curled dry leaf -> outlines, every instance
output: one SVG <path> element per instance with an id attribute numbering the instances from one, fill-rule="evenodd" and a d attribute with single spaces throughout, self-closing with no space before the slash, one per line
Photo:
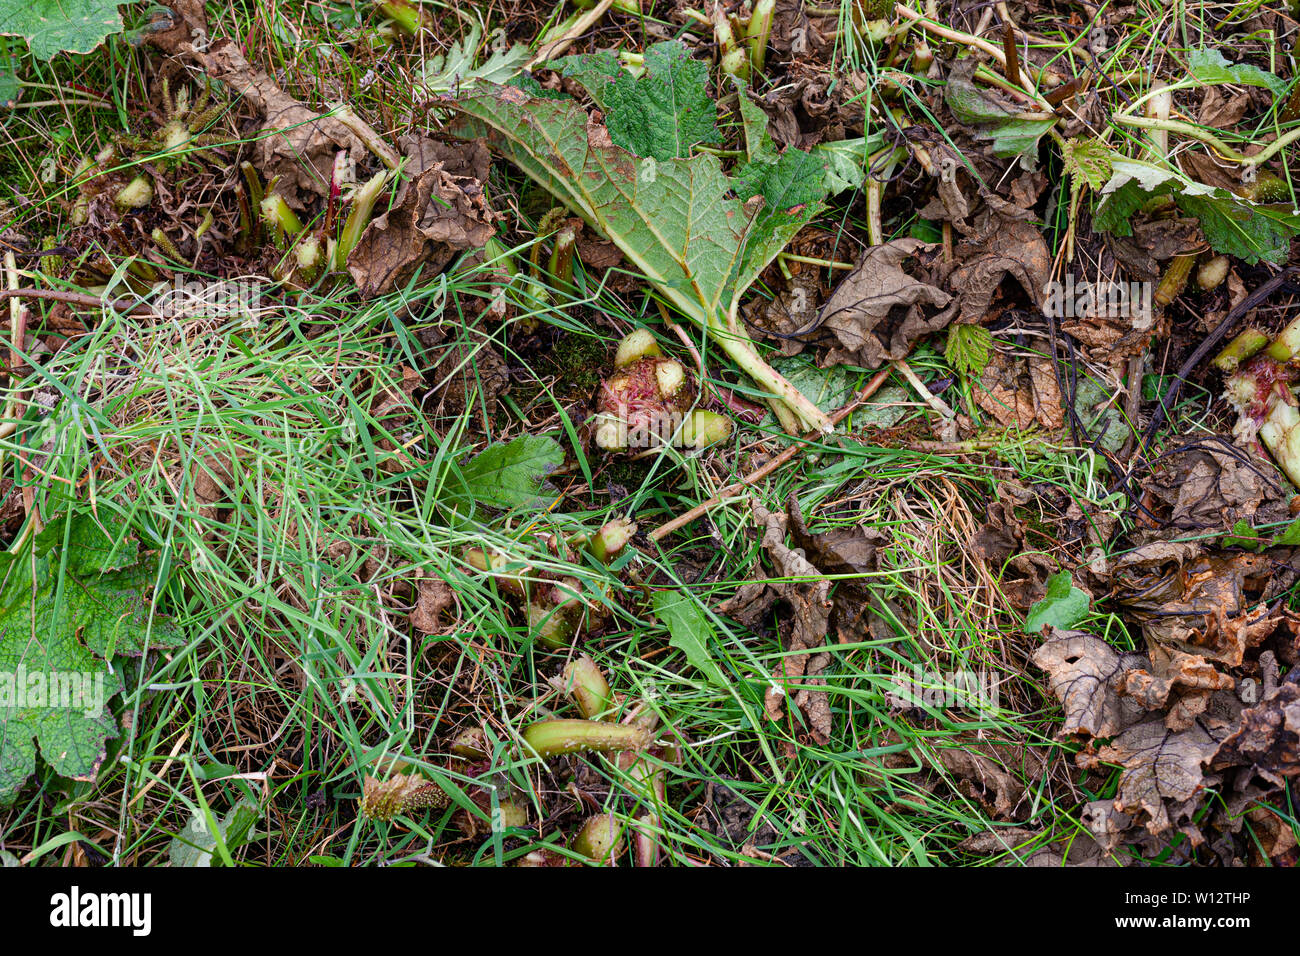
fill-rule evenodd
<path id="1" fill-rule="evenodd" d="M 392 208 L 369 223 L 348 258 L 347 269 L 365 298 L 381 295 L 407 283 L 421 268 L 427 276 L 440 272 L 458 251 L 483 246 L 494 233 L 494 217 L 487 205 L 483 185 L 488 173 L 490 157 L 482 143 L 470 143 L 448 146 L 425 140 L 411 144 L 413 178 L 404 182 Z"/>
<path id="2" fill-rule="evenodd" d="M 412 627 L 418 632 L 425 634 L 432 634 L 438 631 L 441 626 L 441 614 L 453 606 L 454 600 L 452 589 L 445 580 L 439 577 L 421 577 L 416 584 L 416 601 L 409 618 Z"/>
<path id="3" fill-rule="evenodd" d="M 1195 718 L 1207 710 L 1210 695 L 1216 691 L 1233 689 L 1235 682 L 1231 676 L 1220 672 L 1204 657 L 1152 645 L 1149 668 L 1137 668 L 1127 672 L 1120 692 L 1148 710 L 1167 708 L 1165 723 L 1172 730 L 1183 730 L 1189 727 Z"/>
<path id="4" fill-rule="evenodd" d="M 824 644 L 829 627 L 831 604 L 829 599 L 830 581 L 800 553 L 784 544 L 788 517 L 778 512 L 770 512 L 756 501 L 752 507 L 753 516 L 762 533 L 762 545 L 780 577 L 802 579 L 765 585 L 775 597 L 766 604 L 769 610 L 774 600 L 783 600 L 793 611 L 787 655 L 773 676 L 774 684 L 765 694 L 765 709 L 770 720 L 782 719 L 786 697 L 804 713 L 815 740 L 822 744 L 829 743 L 831 728 L 830 708 L 825 693 L 804 688 L 790 695 L 785 688 L 792 683 L 817 684 L 816 675 L 830 663 L 830 656 L 824 653 L 809 657 L 809 651 Z"/>
<path id="5" fill-rule="evenodd" d="M 902 267 L 905 261 L 926 246 L 919 240 L 903 237 L 866 250 L 854 271 L 841 281 L 821 310 L 821 324 L 834 333 L 842 348 L 832 350 L 826 364 L 850 362 L 876 369 L 886 361 L 906 358 L 917 339 L 946 326 L 954 313 L 948 293 L 908 274 Z M 943 311 L 927 314 L 925 306 Z"/>
<path id="6" fill-rule="evenodd" d="M 1224 552 L 1199 556 L 1173 565 L 1161 558 L 1172 547 L 1166 543 L 1162 549 L 1151 544 L 1116 561 L 1114 579 L 1119 588 L 1117 599 L 1141 625 L 1147 641 L 1207 657 L 1231 667 L 1241 666 L 1251 641 L 1262 634 L 1235 620 L 1257 605 L 1281 594 L 1296 580 L 1300 556 L 1296 549 L 1276 548 L 1262 554 Z"/>
<path id="7" fill-rule="evenodd" d="M 1044 307 L 1051 273 L 1052 256 L 1040 230 L 1031 222 L 989 210 L 977 218 L 978 234 L 962 241 L 953 252 L 960 264 L 948 275 L 946 285 L 960 301 L 957 322 L 978 323 L 985 318 L 1004 280 L 1009 276 L 1022 287 L 1030 302 L 1040 310 Z"/>
<path id="8" fill-rule="evenodd" d="M 224 41 L 199 57 L 210 75 L 229 85 L 233 92 L 248 99 L 264 117 L 264 125 L 255 137 L 254 162 L 268 181 L 279 176 L 278 191 L 293 209 L 301 211 L 316 200 L 328 196 L 336 155 L 341 151 L 346 152 L 350 161 L 359 166 L 366 161 L 368 151 L 361 138 L 337 118 L 319 114 L 288 94 L 266 73 L 252 68 L 234 43 Z"/>
<path id="9" fill-rule="evenodd" d="M 1271 697 L 1242 713 L 1240 726 L 1223 741 L 1210 760 L 1211 769 L 1221 769 L 1232 766 L 1245 766 L 1264 779 L 1277 786 L 1285 785 L 1285 779 L 1300 775 L 1300 673 L 1292 669 L 1290 677 Z"/>
<path id="10" fill-rule="evenodd" d="M 1166 528 L 1203 535 L 1215 530 L 1227 535 L 1239 520 L 1259 524 L 1282 522 L 1290 517 L 1282 478 L 1275 466 L 1264 456 L 1247 456 L 1235 450 L 1225 437 L 1220 446 L 1203 441 L 1165 455 L 1143 486 L 1149 497 L 1147 507 L 1166 522 Z"/>

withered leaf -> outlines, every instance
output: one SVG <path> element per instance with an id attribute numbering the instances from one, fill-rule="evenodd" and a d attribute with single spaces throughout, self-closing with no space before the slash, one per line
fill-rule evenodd
<path id="1" fill-rule="evenodd" d="M 876 529 L 859 526 L 835 528 L 817 533 L 810 532 L 803 518 L 796 495 L 792 492 L 787 501 L 790 532 L 797 547 L 804 549 L 808 558 L 822 574 L 831 575 L 867 574 L 878 569 L 878 549 L 889 540 L 886 534 Z"/>
<path id="2" fill-rule="evenodd" d="M 1123 698 L 1119 691 L 1125 684 L 1128 672 L 1144 665 L 1146 661 L 1142 655 L 1122 654 L 1098 637 L 1083 632 L 1054 630 L 1049 638 L 1031 655 L 1033 663 L 1048 673 L 1050 689 L 1062 705 L 1065 714 L 1061 734 L 1095 737 L 1113 737 L 1143 712 L 1136 704 Z"/>
<path id="3" fill-rule="evenodd" d="M 1224 740 L 1208 763 L 1215 770 L 1238 765 L 1249 767 L 1258 775 L 1278 786 L 1284 785 L 1285 778 L 1300 776 L 1300 678 L 1294 669 L 1287 682 L 1282 685 L 1273 696 L 1242 713 L 1240 727 Z"/>
<path id="4" fill-rule="evenodd" d="M 441 614 L 453 605 L 454 600 L 451 588 L 445 580 L 439 577 L 423 577 L 418 580 L 416 586 L 416 603 L 409 616 L 410 623 L 417 632 L 425 634 L 432 634 L 438 631 L 441 626 Z"/>
<path id="5" fill-rule="evenodd" d="M 427 276 L 440 272 L 458 251 L 483 246 L 494 233 L 494 218 L 487 206 L 482 183 L 487 178 L 490 156 L 481 143 L 469 143 L 442 148 L 437 159 L 404 184 L 393 207 L 370 222 L 348 258 L 348 270 L 363 297 L 375 297 L 407 283 L 421 267 Z M 420 164 L 428 161 L 433 151 L 421 151 Z"/>
<path id="6" fill-rule="evenodd" d="M 1154 645 L 1150 649 L 1150 665 L 1146 668 L 1136 668 L 1127 672 L 1120 692 L 1148 710 L 1166 709 L 1165 723 L 1172 730 L 1183 730 L 1190 726 L 1194 719 L 1207 709 L 1210 695 L 1215 691 L 1232 689 L 1236 684 L 1232 677 L 1219 671 L 1204 657 Z"/>
<path id="7" fill-rule="evenodd" d="M 825 643 L 832 606 L 829 599 L 830 583 L 803 555 L 785 545 L 787 515 L 771 512 L 755 501 L 752 507 L 754 521 L 762 531 L 762 546 L 781 577 L 805 579 L 771 584 L 792 608 L 792 626 L 787 655 L 773 676 L 774 685 L 765 693 L 765 710 L 770 719 L 781 720 L 788 685 L 794 683 L 813 683 L 817 674 L 829 664 L 829 654 L 817 654 L 810 659 L 808 651 Z M 804 713 L 816 742 L 824 744 L 830 741 L 831 719 L 829 704 L 824 693 L 804 688 L 795 693 L 793 703 Z"/>
<path id="8" fill-rule="evenodd" d="M 916 340 L 947 325 L 954 310 L 948 307 L 953 298 L 940 289 L 908 274 L 901 265 L 926 245 L 912 237 L 894 240 L 868 249 L 852 272 L 838 284 L 819 314 L 822 325 L 834 333 L 843 348 L 832 353 L 831 362 L 837 361 L 840 354 L 866 367 L 877 368 L 885 361 L 906 358 Z M 925 307 L 943 310 L 928 314 Z"/>
<path id="9" fill-rule="evenodd" d="M 1228 724 L 1207 716 L 1181 731 L 1170 730 L 1158 714 L 1125 730 L 1109 744 L 1098 749 L 1095 754 L 1081 753 L 1077 759 L 1081 766 L 1094 767 L 1104 764 L 1118 764 L 1123 768 L 1115 808 L 1143 820 L 1148 831 L 1154 835 L 1170 829 L 1182 804 L 1192 799 L 1208 782 L 1201 764 L 1212 756 L 1228 733 Z"/>
<path id="10" fill-rule="evenodd" d="M 359 165 L 366 160 L 368 153 L 363 141 L 347 126 L 336 118 L 321 115 L 285 92 L 274 79 L 264 72 L 253 69 L 233 43 L 223 42 L 201 57 L 210 74 L 230 86 L 236 94 L 246 97 L 264 116 L 264 124 L 256 139 L 254 162 L 266 180 L 279 178 L 277 190 L 292 208 L 303 211 L 309 201 L 327 196 L 337 153 L 344 150 L 352 162 Z"/>
<path id="11" fill-rule="evenodd" d="M 1039 309 L 1043 308 L 1051 275 L 1052 257 L 1042 233 L 1032 222 L 986 210 L 977 220 L 978 236 L 969 238 L 958 244 L 954 252 L 959 264 L 948 276 L 946 286 L 960 301 L 957 321 L 978 323 L 986 316 L 995 294 L 1008 275 L 1019 283 L 1032 303 Z"/>
<path id="12" fill-rule="evenodd" d="M 1018 358 L 996 350 L 989 364 L 972 389 L 976 403 L 1004 426 L 1026 429 L 1038 425 L 1051 430 L 1063 428 L 1065 415 L 1062 397 L 1050 359 L 1037 356 Z"/>

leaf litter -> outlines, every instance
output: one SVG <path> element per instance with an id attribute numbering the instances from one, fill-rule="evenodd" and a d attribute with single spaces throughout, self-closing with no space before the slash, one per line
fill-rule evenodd
<path id="1" fill-rule="evenodd" d="M 830 414 L 854 401 L 844 370 L 947 369 L 920 386 L 900 373 L 917 411 L 869 419 L 836 437 L 898 451 L 921 449 L 994 474 L 995 492 L 924 473 L 915 488 L 855 475 L 837 484 L 838 504 L 792 492 L 777 511 L 752 494 L 746 507 L 756 549 L 750 577 L 714 609 L 778 650 L 762 694 L 762 718 L 786 729 L 781 760 L 840 745 L 857 729 L 838 686 L 849 647 L 917 638 L 927 664 L 955 662 L 934 638 L 935 595 L 978 595 L 965 610 L 1000 625 L 1002 640 L 979 658 L 1037 683 L 1043 694 L 1013 704 L 1055 702 L 1060 748 L 960 731 L 933 748 L 880 733 L 899 753 L 862 763 L 863 777 L 884 788 L 905 768 L 917 786 L 895 804 L 925 810 L 955 793 L 1007 828 L 971 835 L 953 849 L 978 856 L 1026 842 L 1029 865 L 1107 865 L 1177 851 L 1200 861 L 1239 862 L 1248 825 L 1267 858 L 1293 859 L 1295 842 L 1270 809 L 1297 771 L 1299 620 L 1290 606 L 1298 572 L 1284 429 L 1261 419 L 1295 403 L 1285 356 L 1249 366 L 1266 386 L 1244 427 L 1223 413 L 1197 423 L 1164 401 L 1187 381 L 1217 393 L 1223 377 L 1189 362 L 1204 339 L 1273 321 L 1259 302 L 1242 309 L 1270 265 L 1288 265 L 1300 219 L 1276 191 L 1276 140 L 1224 151 L 1157 115 L 1156 128 L 1185 143 L 1178 153 L 1125 145 L 1098 129 L 1141 130 L 1123 95 L 1075 76 L 1076 92 L 1056 100 L 1041 51 L 1024 49 L 1032 88 L 977 44 L 940 45 L 909 92 L 927 107 L 907 117 L 862 104 L 868 73 L 830 70 L 835 47 L 803 5 L 779 3 L 767 61 L 786 82 L 769 86 L 716 72 L 699 36 L 652 43 L 631 60 L 586 38 L 577 53 L 525 71 L 531 53 L 505 30 L 489 51 L 481 23 L 419 65 L 421 114 L 406 122 L 302 93 L 245 47 L 207 40 L 202 6 L 184 0 L 148 42 L 218 81 L 243 141 L 230 149 L 255 172 L 236 175 L 228 156 L 195 154 L 196 165 L 227 163 L 226 177 L 205 171 L 220 219 L 205 225 L 180 185 L 150 169 L 148 201 L 123 204 L 127 181 L 105 163 L 92 171 L 78 255 L 101 230 L 119 253 L 153 250 L 135 291 L 172 277 L 170 259 L 266 268 L 289 294 L 325 292 L 388 303 L 491 259 L 502 263 L 475 304 L 442 296 L 415 349 L 368 405 L 379 472 L 406 477 L 432 458 L 416 448 L 427 406 L 440 429 L 470 420 L 474 442 L 438 505 L 450 518 L 493 528 L 575 502 L 564 482 L 593 465 L 555 437 L 597 407 L 595 393 L 568 399 L 547 427 L 500 435 L 496 420 L 518 395 L 519 351 L 556 345 L 556 333 L 523 319 L 538 298 L 616 339 L 627 325 L 577 301 L 575 273 L 534 257 L 521 272 L 501 249 L 534 243 L 560 264 L 560 232 L 572 233 L 583 293 L 637 294 L 695 322 L 701 382 L 721 351 L 790 433 L 828 432 Z M 742 682 L 713 655 L 720 638 L 689 588 L 652 574 L 616 591 L 609 584 L 649 553 L 630 520 L 534 536 L 554 564 L 595 558 L 611 575 L 593 592 L 570 575 L 483 547 L 479 571 L 511 604 L 506 617 L 527 634 L 598 642 L 611 611 L 652 607 L 688 672 L 723 690 Z M 1189 52 L 1178 108 L 1221 133 L 1281 104 L 1286 82 L 1262 66 L 1203 47 Z M 447 574 L 393 569 L 379 547 L 357 562 L 367 583 L 400 576 L 403 613 L 418 635 L 458 635 L 467 594 Z M 1066 848 L 1032 825 L 1025 780 L 1045 775 L 1107 795 L 1081 805 L 1087 839 Z M 1169 293 L 1153 312 L 1115 315 L 1096 299 L 1059 314 L 1048 293 L 1065 271 L 1150 284 Z M 105 714 L 88 719 L 73 747 L 41 733 L 39 715 L 13 713 L 48 763 L 69 777 L 92 778 L 117 727 Z M 205 448 L 188 482 L 199 519 L 220 525 L 244 493 L 240 456 Z M 1100 476 L 1089 499 L 1016 474 L 1006 436 L 1082 458 Z M 364 774 L 361 809 L 376 820 L 448 802 L 437 783 L 391 770 Z M 67 648 L 100 663 L 178 641 L 165 621 L 151 633 Z M 151 565 L 72 568 L 138 602 Z M 564 208 L 545 231 L 525 221 L 519 171 Z M 1 791 L 12 795 L 34 770 L 36 748 L 6 749 Z M 949 710 L 878 692 L 894 712 L 931 727 Z M 257 187 L 282 198 L 292 215 L 258 224 Z M 769 364 L 749 336 L 809 362 Z M 743 400 L 713 385 L 700 401 L 735 411 Z M 104 264 L 74 263 L 61 278 L 105 279 Z M 29 545 L 43 562 L 56 551 L 54 523 Z M 1199 277 L 1216 253 L 1229 258 L 1217 285 Z M 1168 425 L 1157 444 L 1141 433 L 1159 410 Z M 607 795 L 574 760 L 573 784 Z M 360 201 L 365 180 L 382 185 L 372 210 Z M 741 464 L 716 447 L 696 459 Z M 603 533 L 628 536 L 607 553 Z"/>

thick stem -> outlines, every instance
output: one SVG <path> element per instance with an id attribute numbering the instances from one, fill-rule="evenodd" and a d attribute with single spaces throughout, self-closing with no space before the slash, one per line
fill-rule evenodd
<path id="1" fill-rule="evenodd" d="M 593 660 L 588 655 L 583 654 L 568 664 L 563 673 L 564 689 L 587 720 L 602 719 L 610 721 L 613 717 L 613 702 L 611 690 L 604 676 Z"/>
<path id="2" fill-rule="evenodd" d="M 783 377 L 762 360 L 747 337 L 741 337 L 715 322 L 712 327 L 724 352 L 734 361 L 757 383 L 785 403 L 805 428 L 827 435 L 834 430 L 828 417 Z"/>
<path id="3" fill-rule="evenodd" d="M 541 757 L 590 752 L 612 752 L 641 749 L 650 743 L 651 737 L 640 727 L 598 721 L 556 718 L 539 721 L 528 726 L 522 733 L 523 741 Z"/>

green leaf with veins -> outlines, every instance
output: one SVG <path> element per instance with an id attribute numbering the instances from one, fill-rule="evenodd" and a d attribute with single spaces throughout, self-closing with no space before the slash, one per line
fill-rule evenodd
<path id="1" fill-rule="evenodd" d="M 535 99 L 511 89 L 468 93 L 447 104 L 462 114 L 447 127 L 462 138 L 485 138 L 491 146 L 569 206 L 622 251 L 627 258 L 679 308 L 703 321 L 714 322 L 798 231 L 821 211 L 822 203 L 805 201 L 810 194 L 806 184 L 795 181 L 797 158 L 738 184 L 724 174 L 717 156 L 702 154 L 686 159 L 642 158 L 620 147 L 573 102 Z M 764 191 L 764 202 L 747 205 L 731 194 L 737 189 L 749 200 L 756 189 Z"/>
<path id="2" fill-rule="evenodd" d="M 1112 175 L 1112 150 L 1098 139 L 1087 137 L 1076 137 L 1066 141 L 1063 151 L 1063 163 L 1064 171 L 1071 176 L 1071 193 L 1077 193 L 1085 184 L 1094 191 L 1100 191 Z"/>
<path id="3" fill-rule="evenodd" d="M 492 444 L 460 470 L 461 483 L 455 485 L 450 480 L 444 491 L 444 503 L 471 502 L 502 510 L 546 507 L 555 497 L 544 493 L 543 482 L 546 476 L 564 462 L 564 450 L 554 439 L 525 433 L 508 443 Z"/>
<path id="4" fill-rule="evenodd" d="M 965 376 L 980 376 L 990 361 L 992 344 L 991 334 L 986 327 L 967 323 L 949 326 L 945 349 L 945 359 L 954 370 Z"/>
<path id="5" fill-rule="evenodd" d="M 634 78 L 609 51 L 588 56 L 566 57 L 553 65 L 566 76 L 576 78 L 606 115 L 606 124 L 613 143 L 639 156 L 660 160 L 689 158 L 694 145 L 720 143 L 716 105 L 708 90 L 708 65 L 691 57 L 689 50 L 681 42 L 667 41 L 651 45 L 644 51 L 644 72 Z"/>
<path id="6" fill-rule="evenodd" d="M 714 631 L 705 613 L 691 597 L 677 589 L 657 590 L 651 598 L 655 614 L 668 627 L 670 645 L 682 651 L 690 663 L 715 685 L 725 688 L 730 684 L 708 650 L 707 641 Z"/>
<path id="7" fill-rule="evenodd" d="M 1175 171 L 1136 160 L 1115 159 L 1111 178 L 1100 191 L 1104 198 L 1098 207 L 1094 221 L 1095 228 L 1121 236 L 1131 235 L 1130 218 L 1153 198 L 1167 195 L 1186 213 L 1199 219 L 1205 238 L 1215 251 L 1235 256 L 1252 265 L 1262 260 L 1278 263 L 1286 262 L 1291 237 L 1300 233 L 1300 218 L 1289 204 L 1255 204 L 1224 189 L 1207 186 L 1188 179 Z"/>
<path id="8" fill-rule="evenodd" d="M 123 23 L 117 8 L 123 4 L 117 0 L 0 0 L 0 34 L 21 36 L 27 40 L 32 54 L 37 60 L 48 60 L 59 52 L 89 53 L 108 36 L 122 31 Z"/>
<path id="9" fill-rule="evenodd" d="M 450 47 L 445 55 L 431 55 L 422 65 L 422 79 L 418 81 L 427 95 L 465 88 L 481 82 L 503 84 L 509 81 L 525 67 L 531 56 L 530 48 L 520 43 L 491 53 L 487 59 L 475 64 L 482 36 L 482 26 L 473 20 L 466 35 Z"/>
<path id="10" fill-rule="evenodd" d="M 824 209 L 825 174 L 804 178 L 814 168 L 798 151 L 766 161 L 772 154 L 765 150 L 745 167 L 743 178 L 729 178 L 715 154 L 681 155 L 716 126 L 716 108 L 710 100 L 669 116 L 665 111 L 662 86 L 645 93 L 618 92 L 622 84 L 647 81 L 609 75 L 614 61 L 608 54 L 568 60 L 567 71 L 586 84 L 606 110 L 603 125 L 572 100 L 542 100 L 510 87 L 466 93 L 445 103 L 461 115 L 446 126 L 449 134 L 468 139 L 482 138 L 612 242 L 673 306 L 709 331 L 723 350 L 770 394 L 780 399 L 785 429 L 831 431 L 829 420 L 763 361 L 737 319 L 740 296 L 789 241 Z M 690 76 L 685 48 L 678 43 L 657 46 L 651 63 L 661 70 L 674 63 L 682 78 Z M 691 103 L 703 86 L 685 78 L 673 88 L 671 103 Z M 646 149 L 647 156 L 633 152 L 628 146 Z"/>
<path id="11" fill-rule="evenodd" d="M 1062 571 L 1048 578 L 1045 597 L 1031 607 L 1026 620 L 1025 629 L 1028 633 L 1038 634 L 1046 624 L 1059 629 L 1067 629 L 1074 626 L 1087 615 L 1090 603 L 1088 594 L 1073 585 L 1069 571 Z"/>
<path id="12" fill-rule="evenodd" d="M 1195 78 L 1207 84 L 1233 84 L 1266 88 L 1276 96 L 1286 92 L 1287 83 L 1272 73 L 1249 64 L 1232 64 L 1220 51 L 1212 49 L 1199 49 L 1189 53 L 1187 60 L 1190 71 Z"/>
<path id="13" fill-rule="evenodd" d="M 169 620 L 155 614 L 151 598 L 157 575 L 156 560 L 140 555 L 137 543 L 108 535 L 89 514 L 56 519 L 18 553 L 0 552 L 0 752 L 0 803 L 11 800 L 35 769 L 37 749 L 57 774 L 81 780 L 93 780 L 110 738 L 117 737 L 117 727 L 106 702 L 124 689 L 122 664 L 118 657 L 140 657 L 146 649 L 180 645 L 181 638 Z M 35 701 L 32 675 L 38 675 L 48 690 L 53 676 L 71 692 L 70 675 L 82 675 L 82 683 L 102 686 L 102 699 L 85 701 L 82 707 L 68 707 L 69 699 Z M 16 686 L 20 670 L 28 676 L 23 689 Z"/>

